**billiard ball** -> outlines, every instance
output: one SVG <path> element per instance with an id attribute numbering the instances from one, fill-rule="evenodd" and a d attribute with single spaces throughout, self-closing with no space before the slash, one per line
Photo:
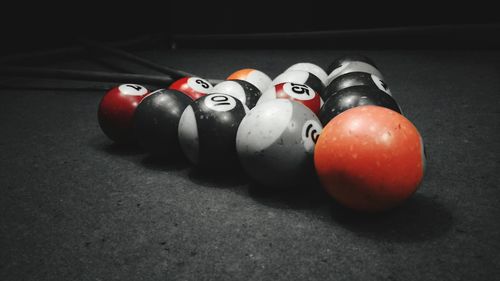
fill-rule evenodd
<path id="1" fill-rule="evenodd" d="M 262 96 L 257 103 L 259 104 L 275 99 L 289 99 L 303 104 L 311 110 L 316 114 L 318 114 L 320 110 L 321 104 L 321 99 L 319 94 L 310 87 L 304 84 L 290 83 L 281 83 L 269 88 Z"/>
<path id="2" fill-rule="evenodd" d="M 337 116 L 325 127 L 319 137 L 315 148 L 314 157 L 315 168 L 321 184 L 327 192 L 341 204 L 349 208 L 360 211 L 373 212 L 385 210 L 399 205 L 416 191 L 423 178 L 426 162 L 422 138 L 416 127 L 402 115 L 392 110 L 377 106 L 363 106 L 350 109 Z"/>
<path id="3" fill-rule="evenodd" d="M 319 115 L 321 121 L 324 126 L 331 120 L 343 112 L 351 108 L 366 105 L 375 105 L 385 107 L 401 114 L 401 109 L 395 100 L 391 96 L 375 87 L 365 86 L 353 86 L 339 91 L 334 95 L 327 99 L 321 108 Z"/>
<path id="4" fill-rule="evenodd" d="M 238 99 L 246 105 L 250 109 L 254 107 L 262 94 L 258 88 L 249 82 L 242 80 L 227 80 L 229 81 L 224 81 L 216 85 L 209 93 L 214 93 L 227 94 L 232 96 Z"/>
<path id="5" fill-rule="evenodd" d="M 248 82 L 252 84 L 259 89 L 260 92 L 264 92 L 271 84 L 272 80 L 271 79 L 268 75 L 261 71 L 255 69 L 247 68 L 246 69 L 242 69 L 235 72 L 230 75 L 225 79 L 228 80 L 243 80 Z"/>
<path id="6" fill-rule="evenodd" d="M 390 95 L 392 95 L 390 90 L 387 84 L 380 78 L 372 74 L 363 72 L 350 72 L 337 77 L 328 85 L 322 93 L 322 97 L 325 101 L 331 96 L 343 89 L 354 86 L 368 86 L 375 87 L 385 92 Z"/>
<path id="7" fill-rule="evenodd" d="M 147 151 L 156 156 L 176 156 L 180 155 L 180 147 L 178 139 L 178 126 L 180 118 L 184 110 L 193 101 L 190 97 L 179 91 L 174 90 L 160 89 L 149 94 L 140 102 L 135 111 L 133 122 L 134 132 L 139 144 Z"/>
<path id="8" fill-rule="evenodd" d="M 328 75 L 327 84 L 331 83 L 334 79 L 341 75 L 352 72 L 366 72 L 374 75 L 382 79 L 384 79 L 383 75 L 379 70 L 374 64 L 370 62 L 370 60 L 361 56 L 346 56 L 338 58 L 334 61 L 329 69 L 331 69 Z"/>
<path id="9" fill-rule="evenodd" d="M 206 80 L 199 77 L 184 77 L 177 80 L 170 85 L 168 89 L 176 90 L 182 92 L 188 96 L 193 100 L 197 99 L 208 94 L 212 90 L 213 86 Z"/>
<path id="10" fill-rule="evenodd" d="M 226 94 L 210 94 L 199 99 L 188 105 L 182 114 L 179 124 L 178 131 L 179 141 L 183 152 L 191 162 L 199 168 L 204 170 L 208 170 L 232 168 L 238 164 L 235 145 L 238 126 L 248 110 L 248 108 L 238 99 Z"/>
<path id="11" fill-rule="evenodd" d="M 314 113 L 302 104 L 286 99 L 276 99 L 256 106 L 244 117 L 239 127 L 236 138 L 236 147 L 239 159 L 245 172 L 259 185 L 274 188 L 290 188 L 305 185 L 314 178 L 313 157 L 315 143 L 322 129 L 320 122 Z"/>
<path id="12" fill-rule="evenodd" d="M 322 92 L 324 88 L 323 84 L 319 78 L 315 75 L 309 72 L 301 70 L 289 70 L 277 76 L 271 83 L 273 86 L 282 83 L 288 82 L 300 84 L 304 84 L 312 88 L 315 92 L 320 93 Z"/>
<path id="13" fill-rule="evenodd" d="M 346 54 L 348 55 L 344 55 L 337 58 L 333 61 L 331 63 L 328 67 L 326 72 L 329 74 L 335 69 L 339 67 L 341 65 L 345 63 L 356 61 L 359 62 L 363 62 L 371 65 L 376 68 L 378 68 L 377 67 L 373 60 L 366 56 L 358 54 Z"/>
<path id="14" fill-rule="evenodd" d="M 292 70 L 299 70 L 306 71 L 313 74 L 319 78 L 323 84 L 325 86 L 326 86 L 327 80 L 327 73 L 319 66 L 315 64 L 306 62 L 301 62 L 303 63 L 297 63 L 289 67 L 285 72 Z"/>
<path id="15" fill-rule="evenodd" d="M 108 91 L 101 100 L 98 109 L 98 119 L 100 127 L 107 137 L 117 143 L 131 143 L 135 142 L 132 130 L 132 119 L 136 108 L 139 103 L 149 92 L 145 87 L 135 84 L 123 84 Z"/>

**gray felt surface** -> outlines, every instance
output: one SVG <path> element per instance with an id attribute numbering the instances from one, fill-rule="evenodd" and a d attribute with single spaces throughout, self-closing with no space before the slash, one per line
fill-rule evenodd
<path id="1" fill-rule="evenodd" d="M 135 149 L 113 145 L 100 131 L 96 117 L 97 106 L 103 91 L 0 91 L 0 280 L 493 280 L 500 276 L 500 192 L 499 188 L 500 138 L 500 53 L 495 51 L 361 51 L 377 63 L 407 117 L 418 127 L 425 140 L 429 157 L 427 174 L 418 192 L 400 208 L 377 216 L 358 215 L 341 208 L 313 183 L 306 191 L 272 192 L 251 186 L 243 174 L 221 172 L 222 176 L 212 177 L 197 173 L 184 161 L 158 161 Z M 181 50 L 177 51 L 150 51 L 139 53 L 160 63 L 213 78 L 224 78 L 238 68 L 255 67 L 274 77 L 294 62 L 309 61 L 325 67 L 342 51 L 270 50 Z M 67 68 L 103 69 L 89 62 L 61 62 Z M 18 83 L 55 85 L 54 81 L 19 80 Z M 87 85 L 81 82 L 60 82 L 59 85 Z"/>

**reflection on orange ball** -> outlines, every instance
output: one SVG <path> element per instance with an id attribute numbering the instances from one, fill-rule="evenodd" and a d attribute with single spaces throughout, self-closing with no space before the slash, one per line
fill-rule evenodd
<path id="1" fill-rule="evenodd" d="M 332 197 L 344 206 L 361 211 L 380 211 L 394 207 L 412 195 L 418 187 L 424 175 L 425 163 L 424 149 L 422 139 L 416 127 L 402 115 L 394 111 L 379 106 L 360 106 L 346 111 L 331 120 L 323 130 L 315 146 L 314 159 L 316 170 L 322 185 Z"/>

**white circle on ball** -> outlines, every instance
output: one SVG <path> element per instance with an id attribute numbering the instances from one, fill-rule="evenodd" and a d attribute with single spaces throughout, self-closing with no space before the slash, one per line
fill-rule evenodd
<path id="1" fill-rule="evenodd" d="M 285 83 L 283 86 L 283 90 L 286 94 L 295 99 L 300 100 L 309 100 L 313 99 L 316 94 L 314 90 L 310 87 L 304 84 L 292 83 Z"/>
<path id="2" fill-rule="evenodd" d="M 124 84 L 119 86 L 119 90 L 123 95 L 132 96 L 141 96 L 147 93 L 148 91 L 146 88 L 140 85 L 136 84 Z"/>
<path id="3" fill-rule="evenodd" d="M 392 96 L 391 92 L 387 84 L 381 79 L 377 76 L 373 74 L 371 74 L 371 76 L 372 80 L 377 87 L 381 90 Z"/>
<path id="4" fill-rule="evenodd" d="M 198 92 L 201 93 L 207 94 L 213 87 L 207 80 L 197 77 L 189 77 L 187 81 L 188 86 Z"/>
<path id="5" fill-rule="evenodd" d="M 226 94 L 234 97 L 241 101 L 242 103 L 246 103 L 246 97 L 245 92 L 242 86 L 238 83 L 234 81 L 223 81 L 215 86 L 210 92 L 210 93 L 215 94 Z"/>
<path id="6" fill-rule="evenodd" d="M 322 130 L 322 127 L 320 123 L 319 123 L 315 120 L 309 120 L 304 123 L 304 125 L 302 129 L 302 138 L 305 150 L 309 153 L 313 153 L 315 145 L 318 138 Z"/>
<path id="7" fill-rule="evenodd" d="M 235 107 L 237 103 L 235 98 L 229 95 L 225 94 L 211 94 L 207 96 L 206 97 L 204 101 L 205 105 L 209 108 L 216 111 L 225 112 L 231 110 Z"/>

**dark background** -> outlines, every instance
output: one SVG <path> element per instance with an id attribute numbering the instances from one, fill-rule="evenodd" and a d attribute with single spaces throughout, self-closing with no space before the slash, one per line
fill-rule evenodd
<path id="1" fill-rule="evenodd" d="M 125 5 L 122 3 L 93 5 L 83 1 L 56 4 L 16 2 L 8 4 L 3 8 L 0 23 L 4 53 L 14 53 L 27 50 L 42 49 L 72 45 L 77 38 L 90 38 L 102 41 L 112 41 L 153 34 L 161 36 L 168 45 L 173 36 L 181 34 L 220 34 L 233 33 L 238 34 L 284 32 L 332 31 L 410 27 L 481 25 L 499 25 L 500 18 L 496 9 L 480 1 L 439 5 L 432 2 L 419 1 L 396 4 L 370 3 L 363 1 L 298 1 L 288 5 L 256 1 L 237 2 L 191 1 L 171 1 L 154 4 L 149 3 Z M 411 48 L 485 48 L 498 47 L 499 35 L 490 28 L 478 31 L 465 31 L 447 32 L 447 36 L 433 35 L 433 30 L 406 37 L 392 35 L 379 41 L 376 37 L 362 45 L 366 48 L 378 47 Z M 360 43 L 352 39 L 337 40 L 334 44 L 327 44 L 326 39 L 315 44 L 315 48 L 328 47 L 351 47 Z M 245 41 L 237 46 L 251 48 L 257 46 Z M 276 46 L 270 42 L 268 47 L 290 47 L 285 45 Z M 190 44 L 188 47 L 199 47 L 202 43 Z M 226 47 L 235 47 L 229 43 Z"/>

